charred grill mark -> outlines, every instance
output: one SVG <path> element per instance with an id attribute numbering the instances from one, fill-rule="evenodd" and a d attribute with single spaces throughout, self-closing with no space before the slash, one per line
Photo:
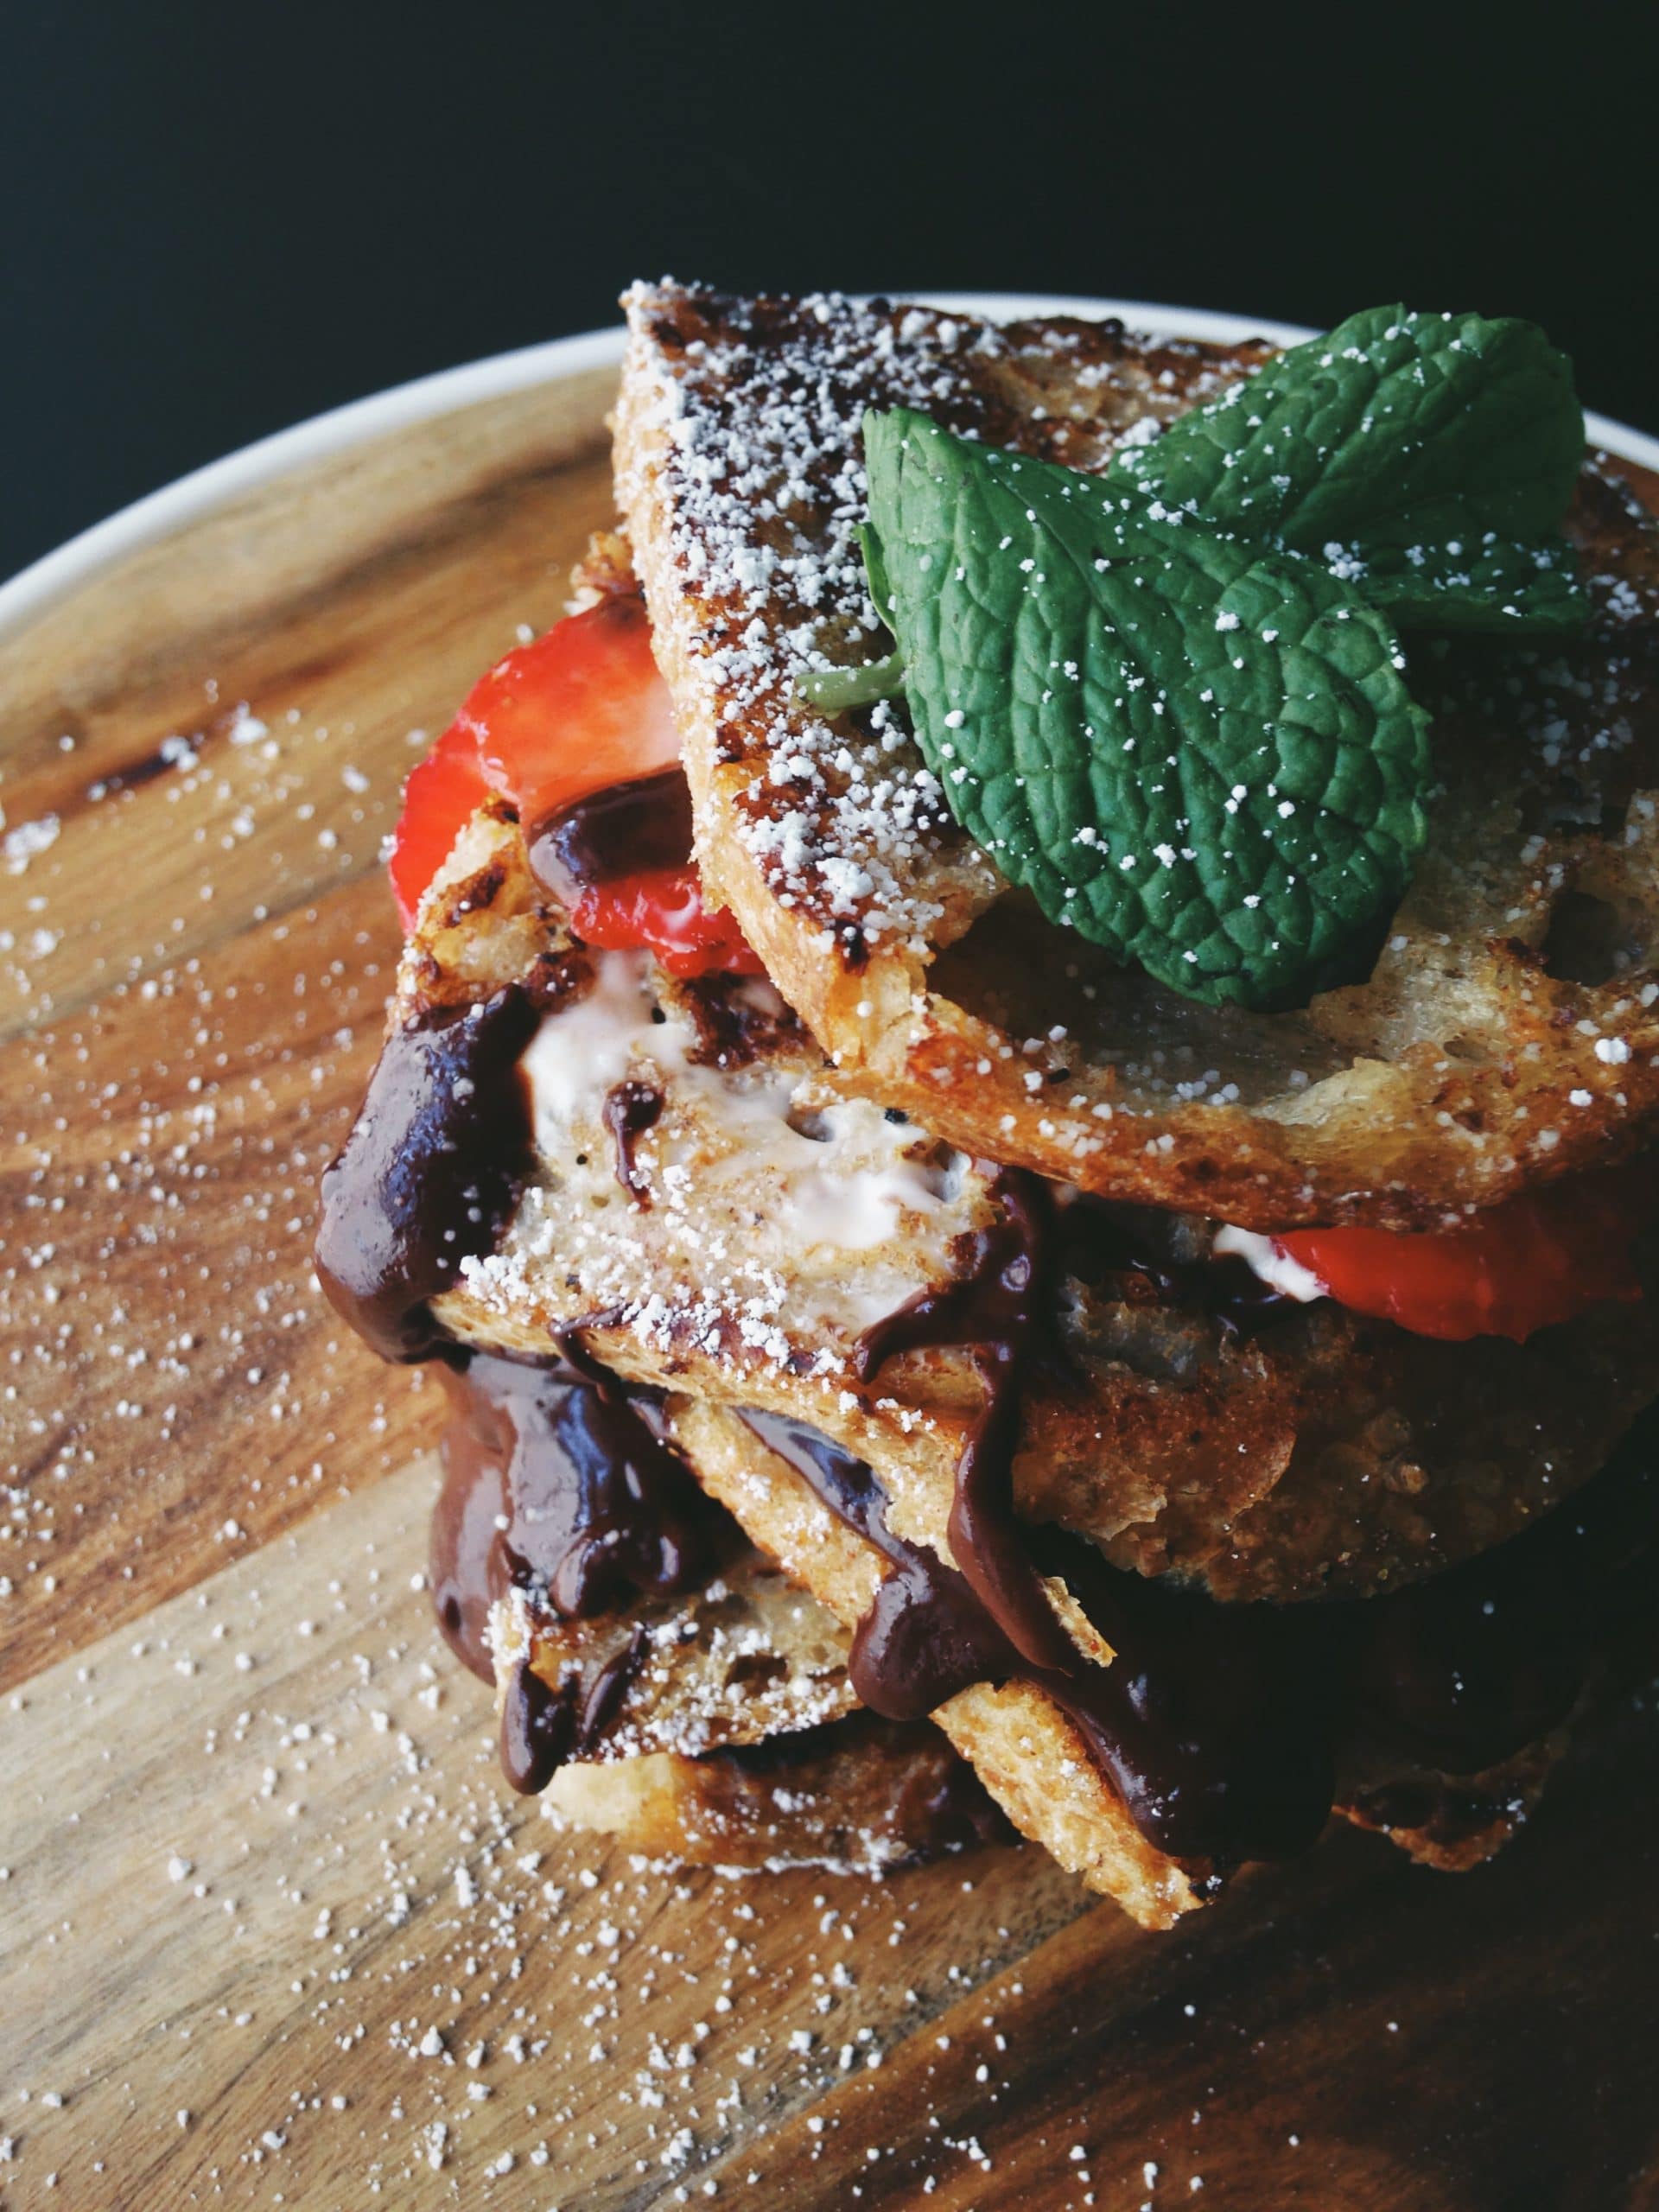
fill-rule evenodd
<path id="1" fill-rule="evenodd" d="M 510 878 L 505 861 L 498 856 L 461 885 L 454 887 L 438 921 L 438 926 L 449 931 L 460 927 L 468 916 L 487 912 Z"/>

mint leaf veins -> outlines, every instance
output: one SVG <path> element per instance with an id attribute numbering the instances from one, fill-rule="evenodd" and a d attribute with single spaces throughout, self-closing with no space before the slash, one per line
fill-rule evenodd
<path id="1" fill-rule="evenodd" d="M 1408 627 L 1560 634 L 1582 626 L 1587 610 L 1560 526 L 1583 456 L 1584 427 L 1569 362 L 1533 323 L 1512 318 L 1415 314 L 1393 305 L 1356 314 L 1325 336 L 1294 346 L 1209 404 L 1180 418 L 1151 445 L 1118 452 L 1109 474 L 1166 506 L 1200 516 L 1210 527 L 1243 531 L 1274 545 L 1321 557 Z"/>
<path id="2" fill-rule="evenodd" d="M 1393 622 L 1318 558 L 1200 522 L 1112 476 L 1093 477 L 955 437 L 922 414 L 900 410 L 864 418 L 871 519 L 866 561 L 899 646 L 917 739 L 957 819 L 1047 913 L 1188 995 L 1214 1004 L 1282 1006 L 1306 996 L 1372 918 L 1399 898 L 1424 843 L 1428 717 L 1409 696 Z"/>

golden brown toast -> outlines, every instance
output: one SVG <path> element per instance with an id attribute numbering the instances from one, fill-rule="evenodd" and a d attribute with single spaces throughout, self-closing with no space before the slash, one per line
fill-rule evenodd
<path id="1" fill-rule="evenodd" d="M 627 1609 L 588 1618 L 566 1618 L 521 1592 L 496 1607 L 491 1630 L 499 1700 L 519 1658 L 556 1690 L 571 1677 L 589 1685 L 613 1662 L 626 1669 L 622 1693 L 582 1755 L 588 1761 L 622 1761 L 660 1753 L 694 1758 L 715 1748 L 748 1745 L 841 1719 L 857 1706 L 846 1674 L 846 1638 L 835 1618 L 760 1554 L 751 1552 L 729 1563 L 707 1582 L 671 1599 L 635 1600 Z"/>
<path id="2" fill-rule="evenodd" d="M 813 1728 L 772 1737 L 754 1747 L 715 1751 L 696 1757 L 661 1753 L 601 1764 L 572 1764 L 558 1771 L 542 1802 L 554 1821 L 612 1835 L 630 1852 L 734 1870 L 817 1864 L 836 1870 L 879 1873 L 912 1860 L 1010 1834 L 982 1784 L 931 1723 L 895 1724 L 861 1713 Z"/>
<path id="3" fill-rule="evenodd" d="M 1322 1220 L 1422 1227 L 1643 1142 L 1659 1118 L 1659 976 L 1655 976 L 1659 571 L 1653 524 L 1597 465 L 1587 465 L 1571 518 L 1596 616 L 1584 644 L 1540 656 L 1413 647 L 1412 680 L 1433 709 L 1440 774 L 1427 852 L 1368 977 L 1277 1015 L 1200 1007 L 1041 921 L 953 823 L 898 714 L 867 709 L 829 718 L 799 702 L 793 686 L 808 670 L 876 658 L 885 649 L 853 535 L 864 513 L 858 426 L 865 408 L 908 404 L 963 432 L 1086 468 L 1264 359 L 1267 349 L 1154 341 L 1071 319 L 996 327 L 916 307 L 823 298 L 750 300 L 666 283 L 628 295 L 629 345 L 616 423 L 617 493 L 684 737 L 702 870 L 851 1087 L 909 1114 L 958 1147 L 1103 1192 L 1268 1230 Z"/>
<path id="4" fill-rule="evenodd" d="M 1071 1720 L 1039 1686 L 1018 1682 L 976 1684 L 940 1707 L 932 1717 L 1017 1827 L 1093 1888 L 1111 1897 L 1144 1926 L 1163 1927 L 1219 1895 L 1229 1871 L 1210 1862 L 1172 1858 L 1147 1839 L 1097 1766 Z M 863 1616 L 882 1577 L 884 1565 L 875 1549 L 829 1512 L 785 1460 L 765 1447 L 736 1414 L 703 1401 L 677 1401 L 673 1430 L 708 1490 L 735 1516 L 751 1539 L 851 1629 Z M 1448 1777 L 1422 1770 L 1395 1757 L 1374 1756 L 1364 1770 L 1339 1777 L 1336 1812 L 1383 1834 L 1420 1862 L 1453 1871 L 1472 1866 L 1501 1847 L 1522 1821 L 1567 1737 L 1559 1731 L 1479 1776 Z"/>
<path id="5" fill-rule="evenodd" d="M 556 1073 L 539 1087 L 537 1172 L 498 1254 L 468 1267 L 436 1309 L 461 1341 L 539 1357 L 554 1330 L 601 1315 L 585 1335 L 590 1350 L 625 1377 L 808 1419 L 874 1465 L 892 1490 L 906 1531 L 942 1545 L 963 1435 L 981 1402 L 981 1385 L 963 1354 L 910 1354 L 867 1388 L 852 1371 L 857 1332 L 913 1293 L 956 1278 L 964 1246 L 994 1214 L 991 1172 L 864 1102 L 836 1097 L 817 1046 L 759 983 L 676 985 L 641 956 L 575 954 L 563 920 L 530 874 L 518 828 L 499 807 L 474 822 L 423 910 L 400 976 L 401 1016 L 556 967 L 569 995 L 546 1029 Z M 1596 1471 L 1636 1412 L 1659 1389 L 1659 1325 L 1653 1305 L 1603 1306 L 1519 1347 L 1497 1338 L 1443 1344 L 1323 1305 L 1285 1311 L 1252 1336 L 1189 1295 L 1113 1269 L 1090 1274 L 1085 1243 L 1062 1294 L 1067 1375 L 1032 1379 L 1014 1479 L 1019 1511 L 1089 1535 L 1121 1566 L 1197 1579 L 1225 1599 L 1364 1592 L 1427 1573 L 1496 1542 Z M 646 1076 L 664 1100 L 661 1118 L 633 1148 L 634 1193 L 621 1186 L 602 1110 L 610 1085 Z M 1209 1231 L 1192 1222 L 1166 1225 L 1171 1240 L 1201 1255 Z M 601 1014 L 629 1042 L 625 1060 L 599 1041 Z"/>

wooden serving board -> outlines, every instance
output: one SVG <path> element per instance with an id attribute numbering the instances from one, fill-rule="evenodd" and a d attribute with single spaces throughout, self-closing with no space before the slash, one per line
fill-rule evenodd
<path id="1" fill-rule="evenodd" d="M 996 1849 L 877 1882 L 811 1871 L 739 1879 L 653 1867 L 554 1827 L 498 1777 L 486 1694 L 442 1650 L 422 1586 L 437 1391 L 373 1361 L 326 1308 L 308 1265 L 317 1175 L 342 1136 L 372 1059 L 398 939 L 377 854 L 405 773 L 479 670 L 560 613 L 570 563 L 610 510 L 604 371 L 406 429 L 251 492 L 74 590 L 0 651 L 0 2206 L 470 2206 L 592 2212 L 714 2200 L 760 2208 L 1281 2206 L 1476 2212 L 1659 2204 L 1659 1727 L 1639 1710 L 1611 1715 L 1575 1753 L 1529 1834 L 1491 1871 L 1454 1881 L 1349 1833 L 1166 1936 L 1144 1936 L 1031 1850 Z"/>

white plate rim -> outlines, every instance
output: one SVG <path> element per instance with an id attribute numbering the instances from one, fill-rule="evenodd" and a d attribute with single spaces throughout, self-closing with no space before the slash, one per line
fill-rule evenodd
<path id="1" fill-rule="evenodd" d="M 294 470 L 404 428 L 488 400 L 607 366 L 620 359 L 625 334 L 618 326 L 535 344 L 423 376 L 327 411 L 245 446 L 141 498 L 38 559 L 0 587 L 0 639 L 15 632 L 54 603 L 131 554 Z M 910 291 L 891 295 L 996 321 L 1057 314 L 1120 317 L 1132 327 L 1156 335 L 1189 336 L 1225 343 L 1255 334 L 1287 345 L 1314 334 L 1305 326 L 1217 311 L 1109 298 L 1001 293 Z M 1592 443 L 1646 467 L 1659 471 L 1659 439 L 1599 414 L 1586 413 L 1586 435 Z"/>

